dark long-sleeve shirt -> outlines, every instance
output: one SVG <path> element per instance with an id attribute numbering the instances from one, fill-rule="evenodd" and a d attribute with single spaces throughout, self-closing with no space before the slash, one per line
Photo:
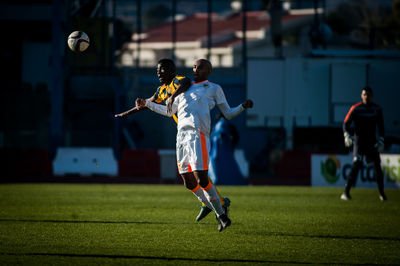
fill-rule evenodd
<path id="1" fill-rule="evenodd" d="M 352 106 L 349 111 L 345 118 L 343 125 L 343 130 L 349 132 L 351 125 L 354 124 L 354 135 L 356 143 L 360 145 L 374 145 L 376 142 L 376 131 L 378 128 L 378 135 L 382 137 L 384 136 L 384 131 L 383 114 L 382 109 L 379 105 L 375 103 L 368 104 L 366 105 L 361 102 Z"/>

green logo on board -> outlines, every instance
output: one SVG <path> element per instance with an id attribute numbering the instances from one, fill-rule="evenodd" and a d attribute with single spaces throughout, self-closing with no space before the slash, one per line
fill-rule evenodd
<path id="1" fill-rule="evenodd" d="M 336 156 L 332 155 L 329 155 L 325 161 L 326 162 L 321 162 L 321 172 L 323 176 L 328 183 L 333 184 L 337 182 L 339 178 L 340 174 L 337 174 L 337 171 L 340 170 L 340 162 Z"/>

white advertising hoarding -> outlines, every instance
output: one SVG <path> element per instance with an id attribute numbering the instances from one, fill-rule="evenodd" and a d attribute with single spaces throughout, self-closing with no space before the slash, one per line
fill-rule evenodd
<path id="1" fill-rule="evenodd" d="M 55 175 L 73 175 L 88 176 L 95 175 L 118 176 L 118 163 L 114 157 L 112 148 L 104 147 L 60 147 L 57 151 L 56 157 L 53 162 L 53 170 Z"/>
<path id="2" fill-rule="evenodd" d="M 345 155 L 331 154 L 313 154 L 311 157 L 311 176 L 312 186 L 329 186 L 344 187 L 352 165 L 352 154 Z M 381 163 L 384 176 L 384 184 L 385 188 L 400 188 L 400 154 L 381 154 Z M 359 172 L 356 183 L 356 187 L 376 188 L 377 186 L 372 164 L 368 164 L 364 161 L 362 167 Z"/>

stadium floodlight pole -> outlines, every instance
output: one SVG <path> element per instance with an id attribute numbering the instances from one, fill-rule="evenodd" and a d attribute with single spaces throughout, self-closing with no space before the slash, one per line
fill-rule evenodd
<path id="1" fill-rule="evenodd" d="M 172 0 L 172 49 L 171 53 L 172 53 L 171 57 L 174 62 L 175 62 L 175 54 L 177 37 L 176 28 L 176 16 L 177 0 Z"/>
<path id="2" fill-rule="evenodd" d="M 50 132 L 51 140 L 49 153 L 51 158 L 55 157 L 58 146 L 62 143 L 62 137 L 63 130 L 62 126 L 63 122 L 63 88 L 64 82 L 62 58 L 62 54 L 64 42 L 60 42 L 63 32 L 61 19 L 64 2 L 63 0 L 53 0 L 52 7 L 52 58 L 52 89 L 50 90 L 51 96 L 51 123 Z"/>
<path id="3" fill-rule="evenodd" d="M 211 58 L 211 54 L 212 40 L 212 0 L 208 0 L 207 3 L 207 58 L 210 62 Z"/>
<path id="4" fill-rule="evenodd" d="M 320 23 L 318 13 L 318 0 L 314 0 L 313 2 L 314 12 L 314 20 L 310 33 L 312 48 L 313 49 L 317 49 L 319 45 L 319 41 L 318 40 L 319 36 L 319 32 L 318 27 Z"/>
<path id="5" fill-rule="evenodd" d="M 140 61 L 140 55 L 141 37 L 141 29 L 142 27 L 141 22 L 142 18 L 141 5 L 142 0 L 136 0 L 136 6 L 137 12 L 136 17 L 137 23 L 136 27 L 137 27 L 136 31 L 137 33 L 137 37 L 136 44 L 137 42 L 137 47 L 136 52 L 137 50 L 136 59 L 136 67 L 139 67 Z"/>
<path id="6" fill-rule="evenodd" d="M 242 0 L 242 65 L 245 70 L 246 70 L 247 64 L 247 42 L 246 38 L 247 24 L 247 0 Z"/>
<path id="7" fill-rule="evenodd" d="M 112 8 L 112 33 L 110 62 L 110 66 L 112 71 L 111 75 L 114 75 L 115 71 L 115 61 L 116 39 L 116 0 L 110 0 Z M 122 153 L 121 149 L 119 149 L 119 145 L 121 137 L 122 121 L 119 119 L 114 119 L 114 128 L 113 149 L 114 155 L 117 160 L 121 159 Z M 115 109 L 118 114 L 122 109 L 122 104 L 123 100 L 124 92 L 123 88 L 121 84 L 112 79 L 112 84 L 114 92 L 114 101 Z"/>
<path id="8" fill-rule="evenodd" d="M 274 0 L 271 2 L 271 6 L 269 11 L 270 17 L 270 30 L 273 46 L 274 44 L 274 56 L 277 58 L 283 58 L 282 41 L 282 2 L 279 0 Z"/>
<path id="9" fill-rule="evenodd" d="M 107 47 L 108 40 L 109 40 L 107 32 L 108 24 L 106 20 L 106 8 L 105 1 L 99 1 L 101 4 L 101 22 L 102 42 L 105 48 L 106 47 Z M 108 62 L 107 53 L 102 56 L 101 56 L 103 67 L 103 68 L 107 69 L 108 66 L 107 65 Z"/>
<path id="10" fill-rule="evenodd" d="M 112 1 L 111 6 L 112 4 L 112 31 L 111 46 L 111 50 L 110 61 L 111 69 L 114 69 L 115 59 L 116 39 L 115 41 L 116 29 L 116 0 L 110 0 Z"/>

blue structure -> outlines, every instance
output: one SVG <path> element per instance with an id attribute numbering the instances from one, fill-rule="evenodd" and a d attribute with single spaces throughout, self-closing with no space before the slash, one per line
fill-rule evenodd
<path id="1" fill-rule="evenodd" d="M 239 169 L 239 167 L 234 157 L 234 150 L 232 138 L 233 138 L 232 125 L 230 125 L 226 119 L 222 118 L 216 123 L 213 133 L 212 132 L 210 139 L 211 145 L 210 156 L 210 160 L 209 175 L 212 180 L 214 184 L 221 185 L 245 185 L 246 183 L 244 178 Z"/>

